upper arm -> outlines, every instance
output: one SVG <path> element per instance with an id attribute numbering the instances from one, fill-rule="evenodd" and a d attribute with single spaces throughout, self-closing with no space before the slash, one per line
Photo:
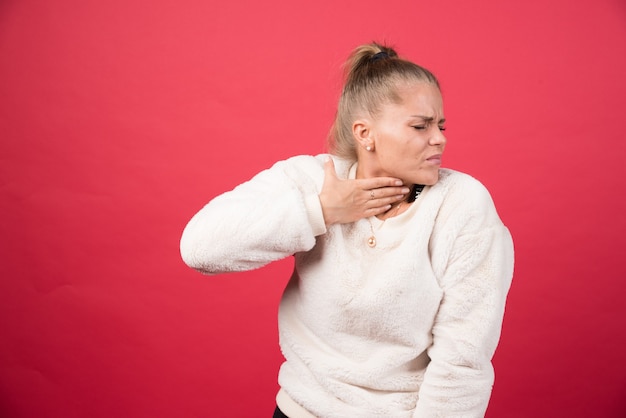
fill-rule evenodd
<path id="1" fill-rule="evenodd" d="M 248 270 L 260 267 L 272 261 L 286 257 L 296 252 L 309 250 L 314 245 L 316 236 L 326 232 L 317 195 L 316 160 L 309 157 L 283 161 L 258 174 L 250 180 L 215 198 L 194 215 L 185 228 L 181 237 L 180 248 L 182 258 L 189 266 L 204 273 L 213 273 Z"/>

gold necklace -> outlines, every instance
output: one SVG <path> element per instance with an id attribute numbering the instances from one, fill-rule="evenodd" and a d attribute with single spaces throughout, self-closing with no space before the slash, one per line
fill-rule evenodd
<path id="1" fill-rule="evenodd" d="M 371 248 L 377 247 L 376 246 L 377 242 L 374 229 L 370 219 L 368 217 L 367 219 L 370 226 L 371 234 L 367 241 L 367 245 Z M 404 201 L 400 201 L 396 207 L 395 206 L 394 214 L 387 217 L 383 220 L 381 224 L 377 229 L 379 230 L 383 227 L 386 220 L 397 215 L 400 207 Z"/>

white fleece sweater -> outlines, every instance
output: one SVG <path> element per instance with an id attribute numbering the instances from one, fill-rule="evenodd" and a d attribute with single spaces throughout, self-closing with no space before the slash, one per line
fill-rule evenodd
<path id="1" fill-rule="evenodd" d="M 383 222 L 374 217 L 349 224 L 325 226 L 318 196 L 323 184 L 325 155 L 295 157 L 274 165 L 240 186 L 212 200 L 189 221 L 181 240 L 181 255 L 188 265 L 206 274 L 250 270 L 295 253 L 295 269 L 283 295 L 279 311 L 280 346 L 286 360 L 279 371 L 281 394 L 278 405 L 292 418 L 304 410 L 317 417 L 371 418 L 378 417 L 484 417 L 494 379 L 491 360 L 498 343 L 506 297 L 513 274 L 513 247 L 510 234 L 500 220 L 487 190 L 471 176 L 442 168 L 439 183 L 425 189 L 407 211 Z M 355 165 L 334 157 L 338 176 L 354 178 Z M 366 245 L 373 228 L 378 243 L 374 249 Z"/>

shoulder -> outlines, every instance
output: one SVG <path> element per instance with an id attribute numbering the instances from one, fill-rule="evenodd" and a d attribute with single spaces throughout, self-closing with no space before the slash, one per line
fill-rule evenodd
<path id="1" fill-rule="evenodd" d="M 320 154 L 316 155 L 299 155 L 277 162 L 274 166 L 275 168 L 279 168 L 287 173 L 291 173 L 295 175 L 307 175 L 313 177 L 323 176 L 324 170 L 324 165 L 328 158 L 332 158 L 334 163 L 337 174 L 341 177 L 347 177 L 352 162 L 330 154 Z"/>
<path id="2" fill-rule="evenodd" d="M 266 186 L 284 189 L 298 189 L 304 193 L 318 193 L 323 186 L 324 176 L 324 165 L 328 158 L 333 158 L 338 176 L 341 176 L 343 172 L 347 173 L 350 167 L 346 161 L 327 154 L 313 155 L 298 155 L 276 162 L 270 167 L 262 171 L 255 175 L 251 182 L 245 182 L 237 188 L 248 187 L 262 187 Z"/>
<path id="3" fill-rule="evenodd" d="M 439 182 L 432 187 L 432 190 L 441 200 L 439 211 L 440 211 L 440 216 L 447 217 L 481 220 L 484 222 L 500 222 L 491 194 L 488 190 L 480 181 L 468 174 L 449 169 L 441 169 Z"/>
<path id="4" fill-rule="evenodd" d="M 493 202 L 492 198 L 488 190 L 480 181 L 468 174 L 450 169 L 440 169 L 440 178 L 437 184 L 432 188 L 444 194 L 444 199 L 452 203 L 459 203 L 464 202 L 463 206 L 485 205 L 492 206 Z"/>
<path id="5" fill-rule="evenodd" d="M 460 193 L 464 191 L 468 193 L 488 193 L 487 189 L 480 181 L 468 174 L 450 169 L 444 168 L 440 170 L 440 176 L 439 181 L 435 187 L 439 185 L 440 186 L 446 188 L 447 191 Z"/>
<path id="6" fill-rule="evenodd" d="M 321 156 L 301 155 L 297 155 L 276 162 L 270 167 L 259 172 L 255 177 L 261 179 L 278 177 L 283 178 L 286 180 L 296 180 L 300 178 L 314 177 L 317 176 L 318 172 L 323 171 L 323 162 L 320 164 Z"/>

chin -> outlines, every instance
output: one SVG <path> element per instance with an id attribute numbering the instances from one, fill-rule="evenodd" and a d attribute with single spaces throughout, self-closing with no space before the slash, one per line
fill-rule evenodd
<path id="1" fill-rule="evenodd" d="M 431 186 L 437 183 L 439 179 L 439 172 L 437 171 L 438 172 L 431 174 L 433 175 L 419 176 L 421 177 L 412 183 L 416 184 L 420 184 L 428 186 Z"/>

